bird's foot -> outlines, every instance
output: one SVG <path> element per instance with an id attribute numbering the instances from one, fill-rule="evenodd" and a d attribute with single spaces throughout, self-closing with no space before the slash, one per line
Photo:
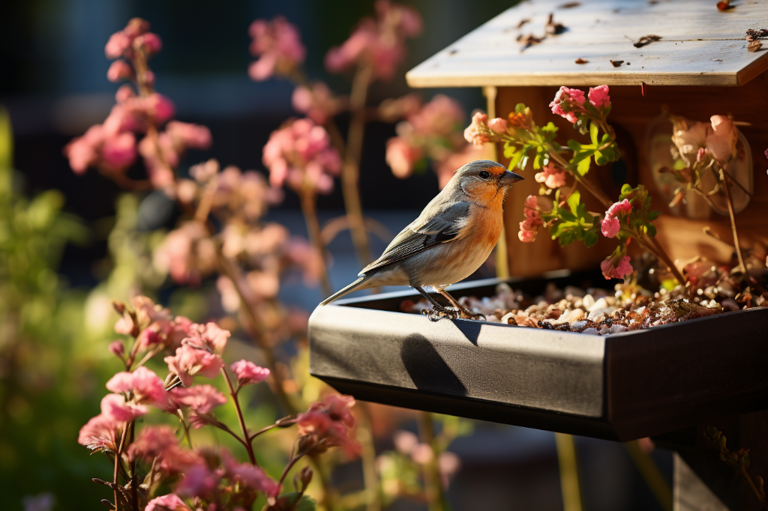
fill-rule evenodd
<path id="1" fill-rule="evenodd" d="M 481 313 L 476 313 L 469 310 L 461 306 L 460 313 L 460 317 L 463 319 L 469 319 L 481 321 L 486 321 L 486 316 Z"/>
<path id="2" fill-rule="evenodd" d="M 438 308 L 434 307 L 430 309 L 424 309 L 422 312 L 427 315 L 429 320 L 433 322 L 436 322 L 443 318 L 456 319 L 462 316 L 461 311 L 455 308 L 449 307 L 442 307 Z"/>

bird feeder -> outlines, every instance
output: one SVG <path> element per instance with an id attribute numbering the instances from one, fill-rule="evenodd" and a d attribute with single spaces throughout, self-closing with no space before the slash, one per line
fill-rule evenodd
<path id="1" fill-rule="evenodd" d="M 653 435 L 680 435 L 676 432 L 768 408 L 768 308 L 751 309 L 631 332 L 599 336 L 461 320 L 429 321 L 427 317 L 399 312 L 402 299 L 419 297 L 416 292 L 407 292 L 346 300 L 316 309 L 310 320 L 311 374 L 360 399 L 547 430 L 625 441 Z M 667 155 L 672 126 L 661 113 L 665 108 L 675 115 L 706 122 L 714 114 L 730 114 L 738 124 L 746 159 L 735 177 L 747 192 L 737 201 L 739 234 L 745 247 L 768 246 L 768 182 L 764 152 L 768 145 L 768 49 L 749 50 L 745 31 L 768 26 L 768 3 L 740 2 L 721 12 L 714 1 L 522 1 L 423 62 L 406 75 L 412 87 L 480 87 L 486 92 L 489 116 L 504 116 L 522 102 L 531 107 L 538 126 L 553 121 L 564 134 L 573 129 L 569 122 L 550 113 L 548 106 L 560 86 L 579 87 L 609 85 L 613 107 L 610 117 L 623 152 L 621 160 L 603 168 L 593 166 L 589 177 L 611 197 L 617 197 L 622 182 L 646 185 L 663 214 L 656 222 L 659 240 L 673 259 L 686 260 L 699 255 L 714 261 L 730 260 L 732 249 L 702 231 L 706 225 L 714 235 L 730 240 L 729 217 L 691 205 L 671 208 L 657 170 Z M 524 199 L 540 189 L 532 178 L 513 186 L 505 204 L 505 235 L 498 272 L 522 291 L 541 292 L 548 281 L 562 286 L 603 279 L 577 272 L 597 269 L 606 252 L 574 245 L 564 248 L 546 238 L 524 244 L 516 237 Z M 452 295 L 492 296 L 496 280 L 451 286 Z M 534 177 L 530 167 L 522 175 Z"/>

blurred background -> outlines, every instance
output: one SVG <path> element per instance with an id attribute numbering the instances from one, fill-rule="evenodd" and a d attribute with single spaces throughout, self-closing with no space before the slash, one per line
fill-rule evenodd
<path id="1" fill-rule="evenodd" d="M 253 20 L 283 15 L 298 27 L 307 50 L 305 73 L 342 93 L 350 92 L 347 78 L 326 72 L 322 61 L 328 48 L 342 44 L 361 17 L 374 14 L 373 2 L 356 0 L 325 2 L 286 0 L 279 2 L 233 0 L 220 4 L 196 0 L 27 0 L 0 5 L 0 105 L 8 111 L 14 138 L 8 154 L 11 172 L 0 209 L 0 415 L 0 487 L 5 509 L 24 509 L 24 499 L 50 493 L 54 509 L 98 509 L 105 489 L 90 482 L 90 477 L 108 477 L 109 467 L 76 443 L 78 429 L 97 412 L 104 381 L 120 367 L 106 349 L 116 317 L 102 297 L 127 301 L 133 279 L 153 280 L 159 302 L 194 319 L 208 318 L 210 301 L 204 293 L 216 287 L 209 281 L 196 290 L 184 290 L 155 276 L 139 275 L 148 264 L 141 247 L 152 246 L 154 233 L 173 228 L 180 214 L 161 191 L 128 196 L 112 182 L 92 170 L 78 177 L 61 151 L 70 140 L 106 118 L 114 104 L 115 84 L 108 82 L 104 43 L 135 16 L 147 19 L 163 41 L 163 51 L 151 61 L 159 91 L 174 100 L 177 120 L 209 126 L 214 140 L 211 149 L 187 153 L 179 169 L 215 157 L 223 164 L 264 172 L 262 149 L 271 132 L 296 113 L 290 104 L 294 85 L 285 79 L 251 82 L 246 71 L 250 62 L 248 28 Z M 461 468 L 447 492 L 453 509 L 503 509 L 554 510 L 563 508 L 553 433 L 473 421 L 470 433 L 455 440 L 449 448 L 461 459 Z M 428 169 L 405 180 L 395 178 L 385 160 L 386 141 L 395 135 L 395 124 L 373 121 L 367 127 L 360 170 L 360 188 L 365 213 L 394 234 L 411 221 L 439 189 L 437 176 Z M 393 81 L 374 83 L 367 104 L 410 93 L 403 75 L 409 69 L 515 3 L 507 1 L 418 0 L 406 3 L 421 12 L 425 29 L 408 43 L 408 56 Z M 621 444 L 577 438 L 586 510 L 661 509 Z M 347 231 L 329 244 L 331 281 L 336 289 L 353 280 L 359 269 Z M 283 202 L 271 208 L 267 218 L 285 225 L 292 234 L 307 236 L 297 196 L 287 191 Z M 287 305 L 311 311 L 322 296 L 319 290 L 294 279 L 281 286 L 281 298 Z M 467 124 L 473 109 L 486 107 L 479 89 L 418 90 L 425 101 L 441 92 L 461 103 Z M 344 213 L 339 186 L 317 199 L 321 223 Z M 382 406 L 377 413 L 392 414 L 406 430 L 416 430 L 414 417 Z M 671 482 L 671 454 L 657 450 L 652 455 Z M 377 438 L 377 450 L 392 449 L 391 431 Z M 371 252 L 378 256 L 389 241 L 371 236 Z M 391 509 L 424 509 L 420 504 L 397 501 Z M 360 478 L 359 470 L 337 472 L 336 478 Z M 477 277 L 494 276 L 492 266 L 479 270 Z M 350 119 L 341 113 L 337 121 L 344 132 Z"/>

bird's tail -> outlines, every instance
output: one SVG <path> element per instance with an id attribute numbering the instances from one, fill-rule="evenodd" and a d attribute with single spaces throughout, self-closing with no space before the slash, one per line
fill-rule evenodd
<path id="1" fill-rule="evenodd" d="M 371 277 L 367 276 L 363 276 L 358 279 L 344 288 L 335 293 L 321 302 L 320 305 L 326 305 L 342 297 L 347 294 L 356 290 L 360 288 L 360 285 L 367 281 Z"/>

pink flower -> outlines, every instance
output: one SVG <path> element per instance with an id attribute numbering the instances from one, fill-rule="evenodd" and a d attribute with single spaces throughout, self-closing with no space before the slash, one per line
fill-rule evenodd
<path id="1" fill-rule="evenodd" d="M 416 133 L 425 137 L 436 136 L 446 137 L 455 132 L 457 128 L 463 123 L 465 114 L 459 103 L 454 99 L 442 94 L 438 94 L 430 101 L 424 105 L 420 110 L 408 117 L 408 121 L 411 125 Z"/>
<path id="2" fill-rule="evenodd" d="M 538 231 L 538 226 L 543 225 L 543 221 L 538 210 L 538 198 L 533 195 L 529 195 L 526 199 L 524 205 L 524 212 L 526 219 L 519 223 L 519 229 L 518 238 L 523 242 L 531 242 L 535 241 Z"/>
<path id="3" fill-rule="evenodd" d="M 324 124 L 341 110 L 345 105 L 346 101 L 334 96 L 326 84 L 322 82 L 314 82 L 311 87 L 303 86 L 299 86 L 294 89 L 292 100 L 293 109 L 305 114 L 311 119 L 318 124 Z"/>
<path id="4" fill-rule="evenodd" d="M 166 133 L 170 136 L 173 141 L 173 145 L 177 152 L 183 152 L 186 148 L 203 149 L 208 149 L 211 145 L 212 139 L 210 130 L 204 126 L 176 121 L 169 121 L 166 127 Z"/>
<path id="5" fill-rule="evenodd" d="M 114 340 L 109 345 L 109 352 L 118 357 L 122 358 L 124 354 L 124 345 L 122 340 Z"/>
<path id="6" fill-rule="evenodd" d="M 121 134 L 111 137 L 105 139 L 101 149 L 101 158 L 104 166 L 115 171 L 123 170 L 132 165 L 135 160 L 137 153 L 135 136 L 131 133 L 121 133 Z"/>
<path id="7" fill-rule="evenodd" d="M 231 480 L 238 481 L 242 483 L 253 490 L 260 492 L 268 496 L 273 496 L 277 495 L 279 488 L 278 483 L 271 479 L 261 468 L 245 463 L 241 464 L 224 452 L 223 458 L 226 477 Z"/>
<path id="8" fill-rule="evenodd" d="M 257 20 L 252 23 L 249 30 L 250 36 L 254 39 L 249 49 L 254 56 L 261 56 L 258 60 L 252 63 L 249 68 L 249 76 L 256 81 L 266 80 L 274 74 L 286 76 L 291 74 L 294 69 L 303 63 L 306 55 L 306 50 L 301 41 L 298 29 L 282 17 L 278 17 L 269 22 L 262 20 Z"/>
<path id="9" fill-rule="evenodd" d="M 626 255 L 619 260 L 617 265 L 615 256 L 610 256 L 601 263 L 601 269 L 606 280 L 610 280 L 611 278 L 622 279 L 631 274 L 634 270 L 630 263 L 630 257 Z"/>
<path id="10" fill-rule="evenodd" d="M 133 69 L 125 60 L 115 60 L 110 66 L 107 73 L 108 80 L 112 82 L 118 82 L 124 80 L 130 80 L 134 77 Z"/>
<path id="11" fill-rule="evenodd" d="M 117 93 L 116 91 L 115 99 L 117 103 L 122 103 L 136 96 L 135 92 L 131 86 L 126 83 L 118 88 Z"/>
<path id="12" fill-rule="evenodd" d="M 119 422 L 129 422 L 134 420 L 139 417 L 148 413 L 148 409 L 144 406 L 131 403 L 126 403 L 124 397 L 118 394 L 108 394 L 101 400 L 101 411 L 102 415 L 108 416 Z"/>
<path id="13" fill-rule="evenodd" d="M 75 138 L 65 147 L 63 151 L 65 155 L 69 160 L 70 166 L 75 173 L 79 175 L 85 173 L 87 169 L 98 161 L 99 155 L 99 149 L 104 139 L 104 130 L 102 125 L 94 125 L 88 129 L 83 136 Z"/>
<path id="14" fill-rule="evenodd" d="M 550 162 L 550 163 L 543 167 L 542 172 L 536 174 L 535 177 L 536 182 L 543 183 L 548 187 L 554 189 L 564 186 L 566 183 L 566 175 L 565 170 L 556 168 L 554 164 Z"/>
<path id="15" fill-rule="evenodd" d="M 413 433 L 408 431 L 400 430 L 394 433 L 393 440 L 396 450 L 401 453 L 409 455 L 419 443 L 418 437 Z"/>
<path id="16" fill-rule="evenodd" d="M 173 400 L 179 404 L 188 406 L 194 411 L 199 414 L 207 414 L 215 407 L 226 403 L 227 398 L 210 385 L 196 385 L 188 388 L 175 388 L 170 391 Z"/>
<path id="17" fill-rule="evenodd" d="M 554 99 L 549 105 L 553 113 L 566 119 L 575 124 L 578 120 L 577 114 L 584 112 L 583 105 L 585 100 L 583 91 L 576 89 L 572 89 L 562 86 L 557 93 Z"/>
<path id="18" fill-rule="evenodd" d="M 145 33 L 136 37 L 133 42 L 133 46 L 137 49 L 141 48 L 146 53 L 148 57 L 157 54 L 162 48 L 162 43 L 159 37 L 153 33 Z"/>
<path id="19" fill-rule="evenodd" d="M 133 38 L 128 35 L 122 30 L 111 35 L 105 47 L 105 55 L 110 60 L 122 57 L 130 46 Z"/>
<path id="20" fill-rule="evenodd" d="M 419 149 L 411 146 L 404 138 L 398 137 L 394 137 L 387 140 L 386 151 L 386 162 L 391 168 L 394 175 L 403 180 L 412 174 L 415 163 L 421 159 L 423 155 Z"/>
<path id="21" fill-rule="evenodd" d="M 488 122 L 488 127 L 493 131 L 497 133 L 505 133 L 507 129 L 507 121 L 502 118 L 494 118 Z"/>
<path id="22" fill-rule="evenodd" d="M 169 272 L 174 281 L 181 284 L 199 285 L 202 278 L 214 270 L 217 263 L 215 246 L 208 236 L 204 226 L 196 221 L 183 222 L 179 228 L 172 231 L 168 234 L 162 244 L 155 249 L 153 260 L 155 267 L 162 272 Z"/>
<path id="23" fill-rule="evenodd" d="M 588 97 L 591 104 L 598 109 L 605 107 L 606 108 L 610 106 L 609 86 L 605 85 L 601 85 L 594 88 L 590 88 Z"/>
<path id="24" fill-rule="evenodd" d="M 184 471 L 184 478 L 176 488 L 176 492 L 187 497 L 195 497 L 206 498 L 213 494 L 219 484 L 220 478 L 219 474 L 210 470 L 203 462 L 192 466 Z"/>
<path id="25" fill-rule="evenodd" d="M 190 508 L 175 494 L 168 494 L 154 499 L 148 502 L 145 508 L 145 511 L 190 511 Z"/>
<path id="26" fill-rule="evenodd" d="M 223 366 L 223 362 L 219 356 L 201 349 L 197 349 L 185 344 L 176 350 L 176 355 L 165 357 L 164 360 L 169 366 L 169 370 L 177 374 L 185 386 L 190 386 L 194 375 L 199 374 L 208 378 L 213 378 Z"/>
<path id="27" fill-rule="evenodd" d="M 608 238 L 613 238 L 617 235 L 620 230 L 620 223 L 618 219 L 614 217 L 610 217 L 606 216 L 601 223 L 601 230 L 602 234 Z"/>
<path id="28" fill-rule="evenodd" d="M 704 123 L 698 122 L 689 127 L 687 122 L 678 122 L 674 124 L 672 141 L 676 146 L 681 157 L 688 165 L 692 165 L 694 158 L 698 155 L 699 149 L 705 146 L 709 129 L 708 125 Z"/>
<path id="29" fill-rule="evenodd" d="M 421 17 L 416 10 L 380 0 L 376 5 L 377 19 L 364 18 L 349 38 L 339 47 L 333 48 L 327 53 L 325 61 L 327 69 L 332 72 L 340 72 L 354 65 L 371 65 L 377 78 L 388 80 L 394 76 L 396 68 L 405 56 L 404 39 L 418 34 L 421 30 Z"/>
<path id="30" fill-rule="evenodd" d="M 172 428 L 166 425 L 161 425 L 157 426 L 150 426 L 143 428 L 141 432 L 129 447 L 127 453 L 130 460 L 141 458 L 150 461 L 163 453 L 179 447 L 178 441 Z"/>
<path id="31" fill-rule="evenodd" d="M 471 124 L 465 129 L 464 134 L 466 141 L 475 145 L 480 146 L 489 141 L 490 141 L 490 137 L 488 133 L 489 129 L 487 125 L 488 115 L 481 112 L 477 112 L 473 115 Z"/>
<path id="32" fill-rule="evenodd" d="M 117 432 L 119 424 L 112 416 L 101 414 L 87 421 L 89 422 L 80 429 L 78 439 L 78 443 L 96 452 L 107 450 L 113 452 L 117 452 Z"/>
<path id="33" fill-rule="evenodd" d="M 305 413 L 299 414 L 297 423 L 299 432 L 302 436 L 301 445 L 304 452 L 324 452 L 328 447 L 341 446 L 350 456 L 359 452 L 360 447 L 358 443 L 349 437 L 348 431 L 354 424 L 354 418 L 349 410 L 355 403 L 353 396 L 341 396 L 331 395 L 326 398 L 324 402 L 314 402 Z"/>
<path id="34" fill-rule="evenodd" d="M 610 206 L 601 222 L 601 231 L 603 235 L 609 238 L 612 238 L 616 236 L 620 230 L 620 223 L 617 217 L 621 212 L 627 215 L 631 214 L 632 206 L 628 199 L 625 199 Z"/>
<path id="35" fill-rule="evenodd" d="M 258 383 L 266 379 L 270 374 L 270 370 L 256 365 L 249 361 L 241 360 L 230 365 L 230 369 L 237 377 L 239 385 L 242 386 Z"/>
<path id="36" fill-rule="evenodd" d="M 318 193 L 329 193 L 333 186 L 332 175 L 338 175 L 341 165 L 341 161 L 337 151 L 330 146 L 330 138 L 326 130 L 309 119 L 305 118 L 294 121 L 288 126 L 273 132 L 263 151 L 263 161 L 270 171 L 270 181 L 273 186 L 279 187 L 286 183 L 294 190 L 301 191 L 307 181 Z"/>
<path id="37" fill-rule="evenodd" d="M 165 390 L 163 381 L 152 371 L 142 366 L 131 372 L 120 372 L 113 376 L 106 384 L 107 389 L 115 393 L 133 393 L 133 400 L 137 403 L 149 403 L 161 408 L 165 406 L 167 402 L 167 394 Z"/>
<path id="38" fill-rule="evenodd" d="M 188 338 L 181 341 L 185 344 L 189 344 L 200 348 L 207 347 L 215 353 L 221 355 L 226 347 L 227 341 L 231 334 L 228 330 L 221 329 L 216 323 L 210 322 L 205 325 L 194 324 L 189 325 L 187 329 L 188 333 Z"/>
<path id="39" fill-rule="evenodd" d="M 715 115 L 710 118 L 712 130 L 706 137 L 706 147 L 709 152 L 721 165 L 725 165 L 730 159 L 736 155 L 736 149 L 738 138 L 737 131 L 732 122 L 728 117 L 720 115 Z"/>

